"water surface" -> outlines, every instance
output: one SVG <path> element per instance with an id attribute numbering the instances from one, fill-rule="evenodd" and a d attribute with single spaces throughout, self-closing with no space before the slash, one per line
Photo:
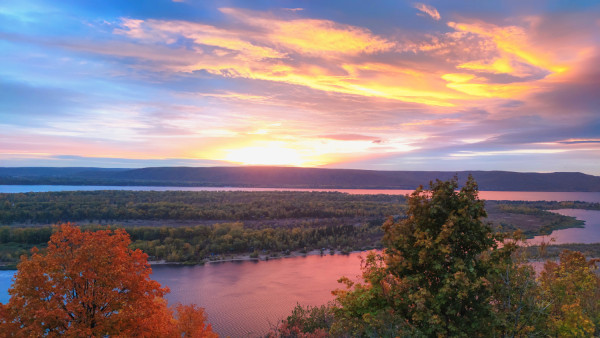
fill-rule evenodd
<path id="1" fill-rule="evenodd" d="M 171 266 L 154 266 L 152 278 L 172 289 L 167 298 L 170 304 L 177 302 L 186 303 L 194 303 L 206 308 L 209 322 L 213 325 L 213 329 L 221 335 L 235 337 L 249 336 L 253 337 L 264 334 L 280 320 L 286 317 L 297 303 L 304 305 L 321 305 L 333 299 L 332 290 L 342 287 L 336 280 L 345 275 L 355 280 L 360 273 L 360 258 L 358 252 L 348 256 L 334 255 L 298 257 L 256 262 L 230 262 L 191 267 Z"/>
<path id="2" fill-rule="evenodd" d="M 537 236 L 532 239 L 527 240 L 528 243 L 535 245 L 539 244 L 543 241 L 547 243 L 552 239 L 554 240 L 550 244 L 557 244 L 580 243 L 588 244 L 595 243 L 600 243 L 600 211 L 596 210 L 568 209 L 562 209 L 558 210 L 550 210 L 562 215 L 574 217 L 580 220 L 584 220 L 585 224 L 583 228 L 572 228 L 557 230 L 553 231 L 549 236 Z"/>
<path id="3" fill-rule="evenodd" d="M 232 187 L 170 187 L 148 186 L 83 186 L 49 185 L 0 185 L 0 193 L 50 192 L 63 191 L 86 191 L 109 190 L 146 191 L 307 191 L 330 192 L 341 192 L 351 194 L 379 194 L 404 195 L 412 193 L 415 190 L 373 189 L 302 189 L 280 188 L 254 188 Z M 486 200 L 537 201 L 571 201 L 600 202 L 600 192 L 534 192 L 512 191 L 479 191 L 479 197 Z"/>

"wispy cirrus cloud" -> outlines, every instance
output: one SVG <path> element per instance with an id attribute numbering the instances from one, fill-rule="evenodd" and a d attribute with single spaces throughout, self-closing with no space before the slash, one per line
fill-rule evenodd
<path id="1" fill-rule="evenodd" d="M 442 18 L 436 8 L 430 5 L 425 4 L 421 3 L 414 3 L 413 6 L 420 11 L 435 20 L 438 21 Z"/>

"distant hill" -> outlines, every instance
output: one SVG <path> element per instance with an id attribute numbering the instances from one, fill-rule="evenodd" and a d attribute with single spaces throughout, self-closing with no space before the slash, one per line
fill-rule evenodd
<path id="1" fill-rule="evenodd" d="M 202 186 L 263 187 L 298 188 L 333 188 L 414 189 L 422 184 L 427 185 L 429 181 L 437 179 L 446 180 L 458 174 L 459 182 L 464 182 L 469 174 L 473 175 L 482 190 L 513 191 L 600 191 L 600 177 L 578 173 L 567 172 L 549 173 L 525 173 L 502 171 L 387 171 L 310 168 L 249 166 L 251 167 L 161 167 L 133 169 L 81 168 L 0 168 L 0 184 L 52 184 L 97 185 Z"/>

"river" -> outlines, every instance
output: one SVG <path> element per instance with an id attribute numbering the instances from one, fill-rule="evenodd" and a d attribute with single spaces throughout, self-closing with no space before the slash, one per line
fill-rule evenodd
<path id="1" fill-rule="evenodd" d="M 595 243 L 600 243 L 600 211 L 594 210 L 570 209 L 562 209 L 558 210 L 550 210 L 562 215 L 574 217 L 580 220 L 584 220 L 585 224 L 583 228 L 572 228 L 557 230 L 553 231 L 549 236 L 537 236 L 532 239 L 527 240 L 528 244 L 536 245 L 540 244 L 542 241 L 548 243 L 552 239 L 554 240 L 549 244 L 557 244 L 580 243 L 588 244 Z"/>
<path id="2" fill-rule="evenodd" d="M 415 190 L 359 189 L 302 189 L 280 188 L 254 188 L 232 187 L 171 187 L 149 186 L 72 186 L 50 185 L 0 185 L 0 193 L 52 192 L 61 191 L 87 191 L 110 190 L 143 191 L 308 191 L 331 192 L 341 192 L 351 194 L 387 194 L 404 195 L 412 193 Z M 480 191 L 479 196 L 481 199 L 490 200 L 531 201 L 569 201 L 600 202 L 600 192 L 537 192 L 515 191 Z"/>

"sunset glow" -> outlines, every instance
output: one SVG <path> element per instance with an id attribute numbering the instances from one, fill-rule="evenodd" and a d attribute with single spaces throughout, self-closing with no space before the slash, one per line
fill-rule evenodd
<path id="1" fill-rule="evenodd" d="M 250 147 L 230 150 L 224 160 L 233 163 L 245 165 L 275 165 L 298 166 L 304 166 L 305 162 L 297 151 L 292 149 L 273 146 L 267 146 L 265 147 Z"/>
<path id="2" fill-rule="evenodd" d="M 466 170 L 579 171 L 600 176 L 600 100 L 600 5 L 597 1 L 485 2 L 475 7 L 468 1 L 399 2 L 372 4 L 357 2 L 259 2 L 157 1 L 147 5 L 111 0 L 95 3 L 73 1 L 7 0 L 0 5 L 0 166 L 90 166 L 113 167 L 259 165 L 312 166 L 392 170 Z"/>

